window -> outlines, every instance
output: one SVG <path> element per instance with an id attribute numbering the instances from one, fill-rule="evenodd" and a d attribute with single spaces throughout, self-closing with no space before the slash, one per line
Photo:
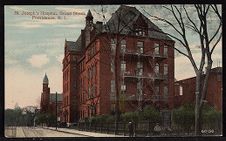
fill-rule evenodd
<path id="1" fill-rule="evenodd" d="M 114 53 L 116 49 L 116 39 L 111 39 L 111 49 Z"/>
<path id="2" fill-rule="evenodd" d="M 143 62 L 137 62 L 137 75 L 143 75 Z"/>
<path id="3" fill-rule="evenodd" d="M 121 72 L 125 72 L 126 70 L 126 61 L 121 61 Z"/>
<path id="4" fill-rule="evenodd" d="M 89 84 L 88 86 L 88 98 L 90 98 L 91 93 L 91 89 Z"/>
<path id="5" fill-rule="evenodd" d="M 164 75 L 168 75 L 168 64 L 164 64 Z"/>
<path id="6" fill-rule="evenodd" d="M 111 59 L 111 72 L 114 72 L 114 59 Z"/>
<path id="7" fill-rule="evenodd" d="M 164 86 L 164 91 L 163 96 L 164 98 L 168 98 L 168 87 L 166 86 Z"/>
<path id="8" fill-rule="evenodd" d="M 142 85 L 140 81 L 138 81 L 137 86 L 137 94 L 140 95 L 142 94 Z"/>
<path id="9" fill-rule="evenodd" d="M 145 32 L 144 29 L 140 28 L 136 28 L 135 31 L 137 33 L 134 33 L 138 36 L 145 36 Z"/>
<path id="10" fill-rule="evenodd" d="M 121 52 L 125 52 L 126 50 L 126 40 L 122 40 L 121 43 Z"/>
<path id="11" fill-rule="evenodd" d="M 121 91 L 126 91 L 126 85 L 125 84 L 121 84 Z"/>
<path id="12" fill-rule="evenodd" d="M 159 72 L 159 65 L 160 64 L 156 63 L 155 68 L 155 73 L 158 74 Z"/>
<path id="13" fill-rule="evenodd" d="M 168 46 L 164 46 L 164 56 L 166 56 L 167 58 L 168 54 Z"/>
<path id="14" fill-rule="evenodd" d="M 114 93 L 115 91 L 115 80 L 111 80 L 111 93 Z"/>
<path id="15" fill-rule="evenodd" d="M 181 95 L 182 97 L 183 93 L 183 88 L 181 84 L 179 87 L 179 95 Z"/>
<path id="16" fill-rule="evenodd" d="M 159 86 L 155 86 L 155 94 L 158 95 L 159 95 L 159 91 L 160 87 Z"/>
<path id="17" fill-rule="evenodd" d="M 143 53 L 144 42 L 140 41 L 137 42 L 138 51 L 139 53 Z"/>
<path id="18" fill-rule="evenodd" d="M 154 46 L 155 54 L 160 54 L 160 47 L 158 43 L 155 43 Z"/>

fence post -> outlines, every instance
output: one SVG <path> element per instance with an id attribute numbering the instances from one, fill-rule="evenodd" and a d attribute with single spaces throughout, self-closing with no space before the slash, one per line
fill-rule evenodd
<path id="1" fill-rule="evenodd" d="M 101 120 L 100 127 L 100 131 L 102 134 L 102 129 L 103 123 Z"/>
<path id="2" fill-rule="evenodd" d="M 138 123 L 134 122 L 134 129 L 135 127 L 134 132 L 134 136 L 136 137 L 137 136 L 136 131 L 137 133 L 136 129 L 137 131 L 137 126 L 136 128 L 137 124 Z"/>
<path id="3" fill-rule="evenodd" d="M 150 129 L 151 131 L 151 123 L 149 119 L 148 124 L 148 135 L 149 137 L 151 133 Z"/>
<path id="4" fill-rule="evenodd" d="M 109 132 L 109 124 L 111 123 L 108 123 L 107 126 L 107 135 Z"/>
<path id="5" fill-rule="evenodd" d="M 124 126 L 124 136 L 126 136 L 126 124 L 127 123 L 123 122 Z"/>

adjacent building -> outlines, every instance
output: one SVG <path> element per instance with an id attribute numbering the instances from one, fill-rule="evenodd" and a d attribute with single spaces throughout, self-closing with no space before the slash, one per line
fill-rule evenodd
<path id="1" fill-rule="evenodd" d="M 160 29 L 139 11 L 135 7 L 131 7 L 122 5 L 118 9 L 106 23 L 98 21 L 95 24 L 91 11 L 89 10 L 86 17 L 86 23 L 85 28 L 81 30 L 81 33 L 76 41 L 69 41 L 65 40 L 65 49 L 63 63 L 63 96 L 62 113 L 63 117 L 62 121 L 69 123 L 74 122 L 97 115 L 112 114 L 115 112 L 116 92 L 115 85 L 118 84 L 119 98 L 119 108 L 121 112 L 140 110 L 147 105 L 153 105 L 160 109 L 172 108 L 173 104 L 174 90 L 174 41 L 170 38 Z"/>
<path id="2" fill-rule="evenodd" d="M 222 67 L 218 67 L 211 69 L 211 70 L 209 78 L 207 90 L 207 94 L 205 100 L 206 104 L 210 104 L 209 105 L 214 107 L 216 110 L 221 111 L 222 109 L 222 89 L 223 91 L 222 82 Z M 183 105 L 187 103 L 195 103 L 195 87 L 196 77 L 193 77 L 189 78 L 178 81 L 175 82 L 175 94 L 173 100 L 174 98 L 174 106 L 175 108 Z"/>
<path id="3" fill-rule="evenodd" d="M 45 74 L 44 78 L 43 79 L 43 87 L 41 95 L 40 112 L 42 113 L 46 113 L 56 115 L 56 107 L 57 109 L 57 114 L 60 119 L 61 114 L 62 102 L 62 94 L 60 93 L 50 93 L 49 82 L 47 75 Z"/>

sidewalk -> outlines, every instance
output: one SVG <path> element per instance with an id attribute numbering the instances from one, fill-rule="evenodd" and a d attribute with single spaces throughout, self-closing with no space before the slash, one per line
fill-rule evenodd
<path id="1" fill-rule="evenodd" d="M 101 133 L 94 132 L 80 131 L 75 129 L 61 128 L 57 128 L 57 131 L 62 132 L 73 134 L 77 134 L 84 135 L 88 137 L 126 137 L 128 136 L 118 135 L 111 134 Z M 52 130 L 56 130 L 56 128 L 54 127 L 43 127 L 43 128 Z"/>

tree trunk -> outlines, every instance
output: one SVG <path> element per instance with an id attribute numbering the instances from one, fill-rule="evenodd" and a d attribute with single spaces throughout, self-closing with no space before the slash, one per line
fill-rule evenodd
<path id="1" fill-rule="evenodd" d="M 199 71 L 196 76 L 196 89 L 195 94 L 196 94 L 195 109 L 195 135 L 200 135 L 200 84 L 201 80 L 200 82 L 201 78 L 200 80 L 201 76 L 201 72 Z"/>

